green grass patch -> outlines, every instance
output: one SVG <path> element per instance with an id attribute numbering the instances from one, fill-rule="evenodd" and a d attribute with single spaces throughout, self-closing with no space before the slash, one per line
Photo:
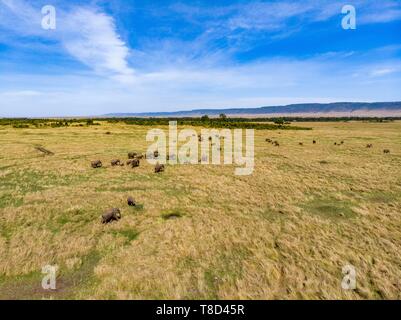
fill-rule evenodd
<path id="1" fill-rule="evenodd" d="M 307 213 L 321 217 L 327 219 L 335 220 L 348 219 L 356 217 L 356 213 L 353 211 L 351 203 L 347 201 L 328 198 L 329 199 L 320 198 L 316 198 L 311 201 L 300 206 L 307 212 Z"/>
<path id="2" fill-rule="evenodd" d="M 2 181 L 1 185 L 0 190 L 10 190 L 14 191 L 17 190 L 22 194 L 26 194 L 32 192 L 36 192 L 45 190 L 53 187 L 62 186 L 69 186 L 87 180 L 84 176 L 67 175 L 61 176 L 51 172 L 46 172 L 30 170 L 24 169 L 26 170 L 14 171 L 9 173 L 2 177 Z"/>
<path id="3" fill-rule="evenodd" d="M 393 193 L 389 192 L 377 191 L 368 195 L 367 200 L 374 203 L 385 203 L 383 204 L 397 202 L 400 200 L 400 195 L 398 194 Z"/>
<path id="4" fill-rule="evenodd" d="M 267 208 L 265 209 L 259 213 L 262 218 L 267 220 L 268 221 L 273 223 L 276 222 L 281 222 L 282 218 L 286 217 L 284 211 L 280 210 L 276 210 L 271 208 Z"/>
<path id="5" fill-rule="evenodd" d="M 215 263 L 214 263 L 205 270 L 203 274 L 204 278 L 207 288 L 205 294 L 205 299 L 219 299 L 219 288 L 220 284 L 225 284 L 230 283 L 231 285 L 235 285 L 236 280 L 242 277 L 243 271 L 243 262 L 252 254 L 247 248 L 238 246 L 230 250 L 223 250 Z"/>
<path id="6" fill-rule="evenodd" d="M 65 215 L 63 215 L 57 218 L 57 222 L 58 226 L 63 226 L 72 221 Z"/>
<path id="7" fill-rule="evenodd" d="M 100 259 L 100 255 L 95 251 L 94 251 L 83 257 L 81 265 L 76 269 L 72 271 L 61 269 L 57 272 L 56 290 L 44 290 L 41 286 L 42 279 L 44 275 L 39 271 L 32 272 L 25 275 L 5 277 L 3 276 L 0 277 L 0 300 L 6 299 L 15 300 L 30 300 L 51 299 L 73 299 L 79 291 L 87 289 L 96 284 L 94 269 Z"/>
<path id="8" fill-rule="evenodd" d="M 19 196 L 16 196 L 10 193 L 7 193 L 0 195 L 0 208 L 13 207 L 19 207 L 23 205 L 23 198 Z"/>
<path id="9" fill-rule="evenodd" d="M 187 187 L 182 185 L 183 186 L 175 186 L 172 188 L 165 188 L 164 191 L 165 194 L 170 197 L 185 197 L 189 194 L 191 193 L 191 189 Z"/>
<path id="10" fill-rule="evenodd" d="M 5 170 L 16 166 L 14 165 L 6 165 L 8 166 L 4 166 L 0 167 L 0 171 L 3 170 Z"/>
<path id="11" fill-rule="evenodd" d="M 1 235 L 4 239 L 5 238 L 7 244 L 11 240 L 13 233 L 13 229 L 8 226 L 3 222 L 0 219 L 0 237 Z"/>
<path id="12" fill-rule="evenodd" d="M 143 211 L 144 209 L 144 205 L 142 204 L 137 204 L 134 206 L 129 207 L 133 209 L 131 210 L 138 211 Z"/>
<path id="13" fill-rule="evenodd" d="M 126 238 L 126 244 L 127 244 L 134 240 L 139 236 L 139 232 L 137 230 L 133 229 L 126 229 L 122 230 L 115 230 L 111 231 L 112 234 L 118 236 L 122 236 Z"/>
<path id="14" fill-rule="evenodd" d="M 62 230 L 68 224 L 72 224 L 68 226 L 70 230 L 76 230 L 92 222 L 100 222 L 100 215 L 97 211 L 91 210 L 87 210 L 77 209 L 77 210 L 60 213 L 56 211 L 49 212 L 49 218 L 51 214 L 53 217 L 48 220 L 46 224 L 41 224 L 44 226 L 54 234 L 56 234 Z"/>

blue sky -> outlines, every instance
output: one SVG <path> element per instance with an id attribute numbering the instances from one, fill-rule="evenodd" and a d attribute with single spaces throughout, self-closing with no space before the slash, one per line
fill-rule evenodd
<path id="1" fill-rule="evenodd" d="M 63 116 L 96 115 L 112 112 L 136 112 L 184 110 L 200 108 L 252 107 L 310 102 L 363 101 L 401 101 L 401 0 L 365 0 L 343 1 L 330 0 L 280 1 L 173 1 L 166 0 L 50 1 L 0 0 L 0 116 Z M 343 5 L 356 6 L 357 30 L 345 30 L 340 26 L 344 16 L 341 12 Z M 45 30 L 41 28 L 42 15 L 41 10 L 44 5 L 53 5 L 56 9 L 56 30 Z"/>

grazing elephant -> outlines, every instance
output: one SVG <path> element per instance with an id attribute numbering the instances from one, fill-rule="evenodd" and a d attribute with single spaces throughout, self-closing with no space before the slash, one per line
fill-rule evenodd
<path id="1" fill-rule="evenodd" d="M 95 160 L 97 161 L 92 161 L 91 163 L 91 167 L 94 168 L 101 168 L 102 166 L 102 162 L 99 160 Z"/>
<path id="2" fill-rule="evenodd" d="M 121 161 L 119 159 L 115 159 L 111 161 L 111 166 L 120 166 L 121 165 Z"/>
<path id="3" fill-rule="evenodd" d="M 132 168 L 139 167 L 140 163 L 140 160 L 136 158 L 131 161 L 131 166 Z"/>
<path id="4" fill-rule="evenodd" d="M 166 167 L 162 164 L 157 163 L 155 167 L 155 173 L 157 173 L 164 172 L 165 168 Z"/>
<path id="5" fill-rule="evenodd" d="M 136 204 L 136 203 L 133 197 L 129 196 L 127 199 L 127 202 L 129 206 L 135 206 Z"/>
<path id="6" fill-rule="evenodd" d="M 137 154 L 136 152 L 129 152 L 128 155 L 128 159 L 132 159 L 136 158 Z"/>
<path id="7" fill-rule="evenodd" d="M 121 219 L 121 213 L 119 209 L 117 208 L 113 208 L 108 210 L 104 213 L 103 214 L 101 218 L 102 218 L 101 220 L 103 224 L 106 224 L 113 221 L 119 221 L 117 220 Z"/>
<path id="8" fill-rule="evenodd" d="M 389 154 L 390 152 L 390 150 L 389 149 L 385 149 L 383 152 L 385 153 L 383 154 Z"/>

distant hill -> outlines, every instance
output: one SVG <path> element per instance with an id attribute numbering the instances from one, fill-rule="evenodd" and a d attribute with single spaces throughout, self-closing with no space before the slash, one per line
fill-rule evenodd
<path id="1" fill-rule="evenodd" d="M 213 117 L 223 113 L 229 116 L 246 116 L 250 117 L 269 116 L 305 116 L 309 117 L 314 116 L 395 116 L 401 116 L 401 102 L 382 102 L 368 103 L 340 102 L 336 103 L 321 104 L 317 103 L 305 104 L 295 104 L 283 106 L 274 106 L 254 108 L 240 108 L 218 109 L 197 109 L 188 111 L 166 112 L 121 113 L 112 113 L 104 115 L 110 117 L 195 117 L 205 115 Z"/>

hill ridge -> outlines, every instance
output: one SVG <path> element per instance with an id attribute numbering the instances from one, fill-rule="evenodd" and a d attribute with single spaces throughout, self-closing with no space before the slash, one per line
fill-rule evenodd
<path id="1" fill-rule="evenodd" d="M 281 115 L 304 114 L 308 115 L 313 114 L 347 113 L 360 113 L 360 115 L 367 114 L 374 112 L 378 113 L 382 112 L 387 113 L 396 113 L 401 114 L 401 102 L 374 102 L 370 103 L 364 102 L 337 102 L 333 103 L 312 103 L 292 104 L 280 106 L 265 106 L 253 108 L 236 108 L 214 109 L 198 109 L 167 112 L 150 112 L 128 113 L 109 113 L 104 116 L 124 117 L 135 116 L 160 117 L 160 116 L 171 117 L 198 116 L 202 115 L 215 116 L 223 113 L 227 115 Z"/>

